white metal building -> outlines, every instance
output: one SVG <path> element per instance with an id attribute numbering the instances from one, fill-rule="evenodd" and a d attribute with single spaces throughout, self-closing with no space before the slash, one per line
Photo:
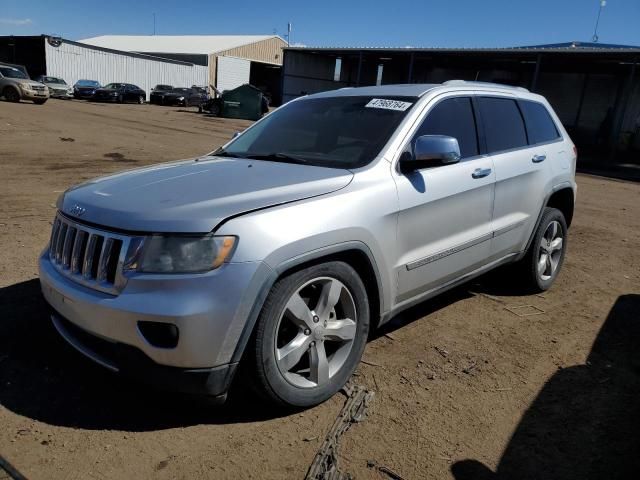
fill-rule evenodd
<path id="1" fill-rule="evenodd" d="M 276 35 L 187 35 L 175 36 L 163 35 L 141 36 L 119 35 L 107 35 L 82 40 L 83 43 L 105 48 L 121 50 L 186 61 L 207 66 L 209 70 L 208 83 L 221 91 L 234 88 L 243 84 L 250 83 L 270 94 L 275 100 L 279 102 L 281 87 L 281 71 L 283 52 L 286 42 Z"/>
<path id="2" fill-rule="evenodd" d="M 150 94 L 151 88 L 158 84 L 168 84 L 177 86 L 208 85 L 208 67 L 189 62 L 164 58 L 89 45 L 60 38 L 46 36 L 12 37 L 0 37 L 0 60 L 25 65 L 31 77 L 43 74 L 62 78 L 71 85 L 80 79 L 98 80 L 102 85 L 113 82 L 119 82 L 135 84 Z"/>

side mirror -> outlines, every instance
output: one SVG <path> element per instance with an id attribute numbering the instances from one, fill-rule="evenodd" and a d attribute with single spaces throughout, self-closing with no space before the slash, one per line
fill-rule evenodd
<path id="1" fill-rule="evenodd" d="M 407 155 L 401 158 L 401 168 L 405 171 L 410 171 L 432 166 L 438 166 L 458 163 L 461 157 L 459 145 L 457 139 L 453 137 L 442 135 L 424 135 L 417 138 L 415 142 L 414 155 Z"/>

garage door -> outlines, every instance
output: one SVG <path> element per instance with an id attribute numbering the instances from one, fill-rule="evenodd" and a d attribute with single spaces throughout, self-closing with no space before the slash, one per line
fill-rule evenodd
<path id="1" fill-rule="evenodd" d="M 244 84 L 249 83 L 250 73 L 250 60 L 232 57 L 220 56 L 217 60 L 217 88 L 221 91 L 232 89 Z"/>

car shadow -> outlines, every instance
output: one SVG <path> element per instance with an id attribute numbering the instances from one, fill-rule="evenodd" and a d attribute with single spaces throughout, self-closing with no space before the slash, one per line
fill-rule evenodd
<path id="1" fill-rule="evenodd" d="M 175 394 L 156 390 L 130 381 L 91 362 L 66 343 L 57 333 L 49 320 L 47 305 L 41 294 L 38 280 L 34 279 L 0 289 L 0 405 L 20 415 L 54 425 L 88 429 L 115 429 L 127 431 L 150 431 L 199 424 L 230 424 L 266 420 L 292 414 L 292 410 L 284 411 L 265 406 L 251 391 L 232 391 L 228 402 L 223 405 L 210 405 L 204 397 Z"/>
<path id="2" fill-rule="evenodd" d="M 542 479 L 565 480 L 618 479 L 638 478 L 640 472 L 640 295 L 630 294 L 619 297 L 613 306 L 595 341 L 585 364 L 561 369 L 548 380 L 521 419 L 502 456 L 495 472 L 477 460 L 463 460 L 452 465 L 451 470 L 456 480 L 514 480 Z"/>

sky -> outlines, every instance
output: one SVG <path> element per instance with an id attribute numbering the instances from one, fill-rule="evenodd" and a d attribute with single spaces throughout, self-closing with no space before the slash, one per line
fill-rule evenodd
<path id="1" fill-rule="evenodd" d="M 156 13 L 156 34 L 286 34 L 288 21 L 292 23 L 291 43 L 310 46 L 457 47 L 504 47 L 591 40 L 601 0 L 396 0 L 390 1 L 318 0 L 247 1 L 207 0 L 110 0 L 106 3 L 71 0 L 0 0 L 0 35 L 27 35 L 54 34 L 72 40 L 107 34 L 152 35 Z M 600 19 L 598 34 L 600 43 L 640 45 L 640 0 L 607 0 Z"/>

